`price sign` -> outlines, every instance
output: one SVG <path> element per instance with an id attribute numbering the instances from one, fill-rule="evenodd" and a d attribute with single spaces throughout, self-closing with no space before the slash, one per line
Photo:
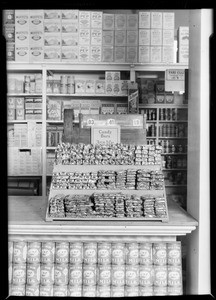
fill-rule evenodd
<path id="1" fill-rule="evenodd" d="M 133 125 L 134 127 L 138 126 L 142 126 L 141 125 L 140 119 L 133 119 Z"/>
<path id="2" fill-rule="evenodd" d="M 120 143 L 120 127 L 119 125 L 107 126 L 95 126 L 95 125 L 91 127 L 91 143 L 94 144 L 106 144 L 110 142 L 115 143 Z"/>
<path id="3" fill-rule="evenodd" d="M 178 92 L 184 92 L 185 90 L 185 70 L 179 69 L 168 69 L 166 70 L 165 85 L 165 91 Z"/>
<path id="4" fill-rule="evenodd" d="M 95 120 L 93 119 L 87 119 L 86 123 L 88 127 L 89 126 L 93 126 L 95 122 Z"/>
<path id="5" fill-rule="evenodd" d="M 107 125 L 115 125 L 115 119 L 107 119 Z"/>

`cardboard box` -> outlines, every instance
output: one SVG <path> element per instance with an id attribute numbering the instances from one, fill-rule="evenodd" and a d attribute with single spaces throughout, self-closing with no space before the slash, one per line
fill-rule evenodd
<path id="1" fill-rule="evenodd" d="M 171 93 L 166 92 L 165 95 L 165 103 L 169 104 L 173 104 L 174 102 L 174 95 L 175 94 Z"/>
<path id="2" fill-rule="evenodd" d="M 137 30 L 138 28 L 138 14 L 127 14 L 126 17 L 126 29 L 129 30 Z"/>
<path id="3" fill-rule="evenodd" d="M 173 48 L 174 44 L 174 30 L 163 30 L 162 33 L 163 39 L 162 37 L 163 42 L 163 46 L 172 46 Z"/>
<path id="4" fill-rule="evenodd" d="M 106 46 L 104 47 L 103 45 L 102 50 L 102 61 L 105 62 L 113 62 L 114 58 L 114 47 L 110 46 Z"/>
<path id="5" fill-rule="evenodd" d="M 62 46 L 61 51 L 61 60 L 63 61 L 78 62 L 79 60 L 79 47 L 77 46 L 67 47 L 69 46 Z"/>
<path id="6" fill-rule="evenodd" d="M 151 32 L 151 46 L 161 46 L 162 44 L 162 30 L 160 29 L 152 29 L 150 30 Z"/>
<path id="7" fill-rule="evenodd" d="M 61 120 L 61 116 L 62 102 L 61 100 L 56 100 L 48 99 L 47 102 L 47 120 Z"/>
<path id="8" fill-rule="evenodd" d="M 105 46 L 113 46 L 114 44 L 114 31 L 112 30 L 105 30 L 107 31 L 102 31 L 102 45 Z"/>
<path id="9" fill-rule="evenodd" d="M 115 17 L 115 27 L 114 25 L 115 30 L 126 30 L 126 14 L 116 14 L 114 15 Z"/>
<path id="10" fill-rule="evenodd" d="M 105 71 L 105 80 L 108 81 L 112 81 L 113 79 L 113 72 L 109 71 Z"/>
<path id="11" fill-rule="evenodd" d="M 30 31 L 29 40 L 29 47 L 43 47 L 44 45 L 44 36 L 43 31 Z"/>
<path id="12" fill-rule="evenodd" d="M 91 12 L 89 11 L 79 11 L 79 26 L 80 30 L 82 28 L 90 29 L 91 21 Z"/>
<path id="13" fill-rule="evenodd" d="M 103 21 L 102 26 L 103 30 L 114 30 L 115 28 L 114 24 L 115 24 L 114 14 L 111 14 L 103 13 Z"/>
<path id="14" fill-rule="evenodd" d="M 79 30 L 79 44 L 80 46 L 85 45 L 90 45 L 91 38 L 90 35 L 91 31 L 89 30 L 91 29 L 81 28 Z"/>
<path id="15" fill-rule="evenodd" d="M 62 33 L 61 36 L 61 45 L 65 47 L 66 46 L 78 46 L 79 42 L 79 37 L 78 33 Z"/>
<path id="16" fill-rule="evenodd" d="M 29 47 L 25 47 L 19 46 L 21 47 L 17 46 L 19 47 L 15 47 L 15 61 L 20 62 L 29 62 Z"/>
<path id="17" fill-rule="evenodd" d="M 91 29 L 91 45 L 95 45 L 100 46 L 102 45 L 102 29 Z"/>
<path id="18" fill-rule="evenodd" d="M 154 11 L 152 12 L 151 13 L 151 28 L 156 29 L 162 29 L 163 23 L 163 14 L 162 12 Z"/>
<path id="19" fill-rule="evenodd" d="M 126 49 L 126 62 L 130 62 L 132 63 L 137 62 L 137 48 L 139 47 L 127 46 Z"/>
<path id="20" fill-rule="evenodd" d="M 15 30 L 18 31 L 28 31 L 29 29 L 29 10 L 21 10 L 17 9 L 16 11 L 15 9 Z"/>
<path id="21" fill-rule="evenodd" d="M 86 90 L 86 80 L 80 79 L 76 79 L 75 82 L 75 94 L 85 94 Z"/>
<path id="22" fill-rule="evenodd" d="M 7 108 L 10 109 L 15 109 L 16 107 L 16 98 L 14 97 L 8 97 L 7 100 Z"/>
<path id="23" fill-rule="evenodd" d="M 80 109 L 80 113 L 85 114 L 90 114 L 90 103 L 81 102 Z"/>
<path id="24" fill-rule="evenodd" d="M 86 62 L 90 61 L 90 46 L 82 45 L 84 46 L 79 46 L 79 62 Z"/>
<path id="25" fill-rule="evenodd" d="M 23 109 L 16 109 L 16 120 L 24 120 L 25 118 L 25 112 L 24 114 L 25 110 Z"/>
<path id="26" fill-rule="evenodd" d="M 162 62 L 167 63 L 174 63 L 174 48 L 171 46 L 163 46 L 162 49 Z"/>
<path id="27" fill-rule="evenodd" d="M 95 80 L 86 80 L 85 91 L 86 94 L 95 94 Z"/>
<path id="28" fill-rule="evenodd" d="M 189 62 L 189 46 L 181 46 L 178 50 L 178 61 L 179 63 L 183 63 L 188 64 Z"/>
<path id="29" fill-rule="evenodd" d="M 28 47 L 29 45 L 29 33 L 28 29 L 27 31 L 17 31 L 16 29 L 15 34 L 15 46 L 18 47 Z"/>
<path id="30" fill-rule="evenodd" d="M 15 43 L 6 43 L 6 57 L 7 61 L 15 61 Z"/>
<path id="31" fill-rule="evenodd" d="M 59 19 L 49 20 L 45 20 L 44 18 L 44 33 L 60 33 L 61 31 L 61 20 Z"/>
<path id="32" fill-rule="evenodd" d="M 127 96 L 128 94 L 128 85 L 130 81 L 128 80 L 120 80 L 121 84 L 121 89 L 120 94 L 123 95 Z"/>
<path id="33" fill-rule="evenodd" d="M 15 24 L 15 10 L 7 10 L 7 9 L 3 11 L 3 25 L 8 24 Z"/>
<path id="34" fill-rule="evenodd" d="M 62 19 L 61 26 L 61 32 L 64 33 L 78 33 L 79 31 L 79 24 L 76 20 L 72 20 L 64 19 L 63 21 Z"/>
<path id="35" fill-rule="evenodd" d="M 96 80 L 95 83 L 95 93 L 98 94 L 104 94 L 105 92 L 105 80 Z"/>
<path id="36" fill-rule="evenodd" d="M 113 72 L 109 71 L 106 71 L 105 74 L 105 80 L 108 81 L 119 81 L 120 79 L 120 72 L 118 71 Z"/>
<path id="37" fill-rule="evenodd" d="M 32 98 L 25 98 L 25 109 L 34 109 L 34 99 Z"/>
<path id="38" fill-rule="evenodd" d="M 129 46 L 137 46 L 138 44 L 138 31 L 136 30 L 127 30 L 126 45 Z"/>
<path id="39" fill-rule="evenodd" d="M 139 29 L 139 45 L 143 45 L 150 46 L 151 39 L 150 30 L 151 29 Z"/>
<path id="40" fill-rule="evenodd" d="M 68 9 L 70 10 L 63 10 L 65 9 L 61 10 L 61 19 L 64 20 L 72 20 L 77 22 L 78 23 L 79 14 L 79 10 L 74 10 Z"/>
<path id="41" fill-rule="evenodd" d="M 151 21 L 151 13 L 148 11 L 140 11 L 139 14 L 139 28 L 150 29 L 151 25 L 150 27 Z"/>
<path id="42" fill-rule="evenodd" d="M 126 34 L 126 30 L 119 30 L 114 32 L 115 38 L 115 46 L 126 46 L 126 40 L 127 36 Z"/>
<path id="43" fill-rule="evenodd" d="M 42 47 L 30 47 L 29 52 L 29 61 L 32 62 L 42 62 L 44 58 L 44 48 Z"/>
<path id="44" fill-rule="evenodd" d="M 138 84 L 134 82 L 132 82 L 128 84 L 128 113 L 133 113 L 135 114 L 139 112 L 139 105 L 138 88 Z"/>
<path id="45" fill-rule="evenodd" d="M 100 46 L 90 46 L 90 61 L 93 62 L 100 62 L 102 58 L 102 47 Z"/>
<path id="46" fill-rule="evenodd" d="M 101 106 L 101 114 L 115 114 L 115 104 L 113 103 L 102 103 Z"/>
<path id="47" fill-rule="evenodd" d="M 15 108 L 18 109 L 24 109 L 24 97 L 18 97 L 20 98 L 16 97 L 15 100 Z"/>
<path id="48" fill-rule="evenodd" d="M 163 29 L 170 29 L 174 30 L 175 28 L 175 13 L 173 12 L 163 12 Z"/>
<path id="49" fill-rule="evenodd" d="M 32 31 L 43 31 L 43 26 L 44 14 L 43 10 L 30 10 L 29 13 L 29 30 Z"/>
<path id="50" fill-rule="evenodd" d="M 119 46 L 115 47 L 114 48 L 114 61 L 117 62 L 121 63 L 126 61 L 126 47 L 122 46 L 117 47 Z"/>
<path id="51" fill-rule="evenodd" d="M 15 109 L 7 109 L 7 118 L 8 122 L 10 120 L 15 120 Z"/>
<path id="52" fill-rule="evenodd" d="M 47 19 L 53 20 L 56 19 L 61 19 L 61 10 L 49 10 L 45 9 L 44 12 L 44 19 L 48 20 Z"/>
<path id="53" fill-rule="evenodd" d="M 113 95 L 113 81 L 105 81 L 105 94 L 109 95 Z"/>
<path id="54" fill-rule="evenodd" d="M 102 29 L 103 13 L 104 12 L 96 11 L 91 11 L 91 28 L 100 29 Z"/>
<path id="55" fill-rule="evenodd" d="M 153 63 L 160 63 L 162 60 L 162 47 L 160 46 L 150 46 L 150 62 Z"/>
<path id="56" fill-rule="evenodd" d="M 164 93 L 160 93 L 162 94 L 156 94 L 156 98 L 155 103 L 160 103 L 158 104 L 165 103 L 165 97 Z"/>
<path id="57" fill-rule="evenodd" d="M 128 112 L 128 104 L 126 103 L 116 103 L 116 109 L 115 113 L 118 114 L 127 114 Z"/>
<path id="58" fill-rule="evenodd" d="M 187 26 L 180 26 L 178 29 L 177 35 L 178 37 L 178 48 L 182 47 L 183 46 L 189 46 L 189 27 Z"/>
<path id="59" fill-rule="evenodd" d="M 120 95 L 121 93 L 121 82 L 119 79 L 118 81 L 114 81 L 113 84 L 113 95 Z"/>
<path id="60" fill-rule="evenodd" d="M 14 43 L 15 41 L 15 25 L 13 24 L 8 24 L 6 25 L 5 25 L 3 29 L 4 29 L 4 36 L 8 44 L 8 42 L 10 43 Z"/>
<path id="61" fill-rule="evenodd" d="M 45 47 L 44 48 L 44 61 L 60 61 L 61 57 L 61 47 L 57 47 L 47 46 Z"/>
<path id="62" fill-rule="evenodd" d="M 44 46 L 49 46 L 56 47 L 61 46 L 61 34 L 59 33 L 55 34 L 57 33 L 52 34 L 50 33 L 45 33 L 44 36 Z"/>

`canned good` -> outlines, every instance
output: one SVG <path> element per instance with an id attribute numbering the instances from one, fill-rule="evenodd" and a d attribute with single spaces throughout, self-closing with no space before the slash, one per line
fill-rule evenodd
<path id="1" fill-rule="evenodd" d="M 87 242 L 83 244 L 83 259 L 84 263 L 89 264 L 93 264 L 97 263 L 97 243 L 95 242 Z"/>
<path id="2" fill-rule="evenodd" d="M 146 286 L 144 287 L 140 286 L 139 289 L 139 296 L 153 296 L 153 286 Z"/>
<path id="3" fill-rule="evenodd" d="M 95 285 L 87 286 L 83 285 L 83 293 L 82 291 L 83 297 L 96 297 L 96 287 Z"/>
<path id="4" fill-rule="evenodd" d="M 82 264 L 70 264 L 69 267 L 69 284 L 73 286 L 82 285 Z"/>
<path id="5" fill-rule="evenodd" d="M 149 287 L 147 286 L 152 286 L 154 281 L 154 267 L 150 265 L 148 266 L 140 266 L 139 273 L 139 282 L 140 286 Z"/>
<path id="6" fill-rule="evenodd" d="M 72 242 L 74 243 L 70 243 L 69 251 L 70 263 L 73 264 L 81 264 L 83 261 L 83 243 L 79 242 Z"/>
<path id="7" fill-rule="evenodd" d="M 170 243 L 167 243 L 167 264 L 170 265 L 181 265 L 181 242 L 174 242 Z"/>
<path id="8" fill-rule="evenodd" d="M 111 284 L 111 265 L 98 265 L 98 275 L 97 284 L 100 286 L 107 286 Z"/>
<path id="9" fill-rule="evenodd" d="M 109 298 L 111 294 L 111 290 L 110 286 L 99 286 L 98 284 L 97 289 L 97 297 L 105 297 Z"/>
<path id="10" fill-rule="evenodd" d="M 55 243 L 53 242 L 42 242 L 41 255 L 41 262 L 44 263 L 54 263 L 55 247 Z"/>
<path id="11" fill-rule="evenodd" d="M 139 285 L 139 265 L 126 265 L 126 272 L 125 277 L 126 285 L 130 287 L 134 287 Z"/>
<path id="12" fill-rule="evenodd" d="M 117 286 L 123 286 L 125 283 L 125 265 L 112 265 L 111 277 L 112 285 Z"/>
<path id="13" fill-rule="evenodd" d="M 178 286 L 182 285 L 182 270 L 181 266 L 168 266 L 167 269 L 167 276 L 168 286 Z"/>
<path id="14" fill-rule="evenodd" d="M 13 243 L 14 242 L 10 241 L 8 243 L 8 262 L 11 263 L 13 259 Z"/>
<path id="15" fill-rule="evenodd" d="M 55 251 L 56 253 L 55 258 L 55 262 L 58 263 L 68 263 L 69 261 L 69 243 L 67 242 L 56 242 L 56 247 Z"/>
<path id="16" fill-rule="evenodd" d="M 25 285 L 12 285 L 14 284 L 11 285 L 10 294 L 12 296 L 25 296 Z"/>
<path id="17" fill-rule="evenodd" d="M 166 286 L 162 287 L 154 286 L 153 291 L 154 289 L 154 296 L 162 296 L 167 295 L 167 287 Z"/>
<path id="18" fill-rule="evenodd" d="M 166 265 L 167 263 L 167 250 L 166 243 L 153 243 L 153 264 L 156 265 Z"/>
<path id="19" fill-rule="evenodd" d="M 68 291 L 67 285 L 61 285 L 63 286 L 55 285 L 53 287 L 53 296 L 67 296 L 67 289 Z"/>
<path id="20" fill-rule="evenodd" d="M 26 285 L 26 289 L 25 294 L 27 296 L 39 296 L 39 285 Z"/>
<path id="21" fill-rule="evenodd" d="M 155 286 L 164 287 L 162 286 L 167 286 L 167 266 L 155 266 L 154 269 L 154 284 Z"/>
<path id="22" fill-rule="evenodd" d="M 183 286 L 168 286 L 167 289 L 167 295 L 181 295 L 183 294 L 182 287 Z"/>
<path id="23" fill-rule="evenodd" d="M 26 264 L 13 264 L 12 271 L 12 281 L 13 285 L 22 285 L 26 283 Z"/>
<path id="24" fill-rule="evenodd" d="M 41 243 L 39 242 L 28 242 L 27 247 L 27 263 L 40 263 L 41 249 Z"/>
<path id="25" fill-rule="evenodd" d="M 141 265 L 151 265 L 153 261 L 152 258 L 152 243 L 140 243 L 139 254 L 139 261 Z"/>
<path id="26" fill-rule="evenodd" d="M 68 296 L 75 297 L 82 297 L 82 285 L 74 286 L 72 286 L 68 285 Z"/>
<path id="27" fill-rule="evenodd" d="M 8 279 L 10 285 L 12 282 L 12 263 L 9 263 L 8 270 Z"/>
<path id="28" fill-rule="evenodd" d="M 125 296 L 124 287 L 125 286 L 111 286 L 111 297 L 123 297 Z"/>
<path id="29" fill-rule="evenodd" d="M 139 262 L 139 244 L 137 243 L 126 243 L 126 263 L 129 264 L 138 264 Z"/>
<path id="30" fill-rule="evenodd" d="M 26 262 L 27 250 L 27 243 L 23 241 L 17 241 L 19 242 L 14 242 L 13 253 L 13 262 L 16 263 L 24 263 Z"/>
<path id="31" fill-rule="evenodd" d="M 97 285 L 96 284 L 96 278 L 97 280 L 96 275 L 97 269 L 96 265 L 85 265 L 84 263 L 83 268 L 83 284 L 87 286 Z"/>
<path id="32" fill-rule="evenodd" d="M 68 264 L 55 264 L 54 271 L 54 284 L 57 285 L 67 285 L 68 283 Z"/>
<path id="33" fill-rule="evenodd" d="M 111 258 L 112 264 L 124 264 L 125 262 L 125 243 L 113 243 L 112 245 L 111 254 Z"/>
<path id="34" fill-rule="evenodd" d="M 27 276 L 27 280 L 26 280 L 28 285 L 38 285 L 40 282 L 40 264 L 27 264 L 26 270 Z"/>
<path id="35" fill-rule="evenodd" d="M 41 285 L 50 285 L 54 284 L 54 265 L 52 264 L 41 264 L 41 271 L 40 275 Z"/>
<path id="36" fill-rule="evenodd" d="M 53 285 L 45 285 L 47 286 L 40 285 L 39 290 L 39 296 L 53 296 Z"/>
<path id="37" fill-rule="evenodd" d="M 125 286 L 125 296 L 132 297 L 137 296 L 138 298 L 139 294 L 139 287 L 137 286 L 132 286 L 134 287 L 130 286 Z"/>
<path id="38" fill-rule="evenodd" d="M 110 264 L 111 262 L 111 243 L 101 242 L 103 243 L 98 243 L 98 260 L 97 258 L 98 264 Z"/>

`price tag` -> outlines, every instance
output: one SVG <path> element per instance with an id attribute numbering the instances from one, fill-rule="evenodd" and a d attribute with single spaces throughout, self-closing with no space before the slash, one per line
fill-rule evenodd
<path id="1" fill-rule="evenodd" d="M 141 124 L 140 119 L 133 119 L 133 126 L 141 126 Z"/>
<path id="2" fill-rule="evenodd" d="M 86 121 L 87 125 L 87 126 L 91 126 L 94 125 L 95 122 L 94 119 L 87 119 L 87 123 Z"/>
<path id="3" fill-rule="evenodd" d="M 107 119 L 107 125 L 115 125 L 115 119 Z"/>

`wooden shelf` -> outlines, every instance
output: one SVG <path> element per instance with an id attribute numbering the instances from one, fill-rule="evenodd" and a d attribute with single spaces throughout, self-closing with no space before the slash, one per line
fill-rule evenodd
<path id="1" fill-rule="evenodd" d="M 20 93 L 8 93 L 7 96 L 10 97 L 40 97 L 38 96 L 42 97 L 42 94 L 34 94 Z"/>
<path id="2" fill-rule="evenodd" d="M 187 155 L 187 153 L 163 153 L 160 155 Z"/>
<path id="3" fill-rule="evenodd" d="M 176 185 L 168 184 L 166 185 L 165 183 L 165 188 L 168 188 L 166 187 L 170 188 L 175 187 L 173 188 L 178 187 L 187 187 L 187 185 L 186 184 L 182 184 Z"/>
<path id="4" fill-rule="evenodd" d="M 155 108 L 153 109 L 160 108 L 180 108 L 184 109 L 182 108 L 187 109 L 188 107 L 188 105 L 186 104 L 172 104 L 160 103 L 162 104 L 158 103 L 157 104 L 155 103 L 151 104 L 139 104 L 139 108 L 144 109 Z"/>
<path id="5" fill-rule="evenodd" d="M 84 93 L 86 94 L 81 94 L 75 93 L 77 94 L 46 94 L 47 97 L 110 97 L 114 98 L 115 97 L 120 98 L 124 97 L 123 98 L 127 97 L 127 95 L 118 95 L 102 94 L 90 94 Z"/>
<path id="6" fill-rule="evenodd" d="M 21 123 L 26 123 L 26 124 L 33 121 L 34 122 L 38 123 L 42 123 L 42 120 L 7 120 L 8 125 L 10 123 L 18 124 Z"/>
<path id="7" fill-rule="evenodd" d="M 159 123 L 188 123 L 188 121 L 186 120 L 159 120 Z"/>
<path id="8" fill-rule="evenodd" d="M 187 137 L 158 137 L 158 139 L 171 139 L 169 140 L 176 139 L 187 139 Z"/>
<path id="9" fill-rule="evenodd" d="M 161 170 L 166 171 L 187 171 L 187 168 L 176 168 L 168 169 L 164 168 Z"/>

